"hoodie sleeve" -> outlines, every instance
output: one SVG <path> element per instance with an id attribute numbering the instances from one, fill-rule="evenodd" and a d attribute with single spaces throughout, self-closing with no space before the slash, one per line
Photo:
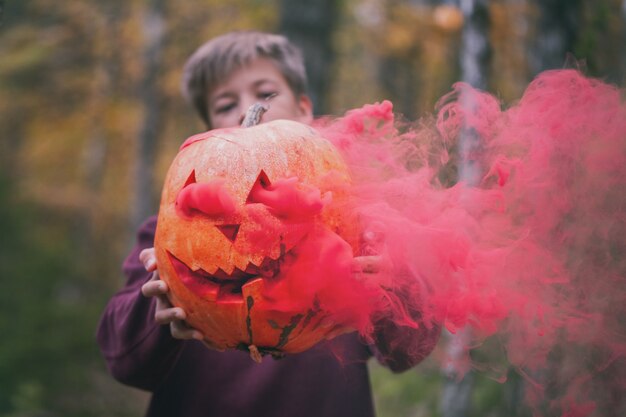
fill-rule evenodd
<path id="1" fill-rule="evenodd" d="M 370 349 L 379 362 L 394 372 L 399 373 L 414 367 L 427 357 L 434 349 L 439 339 L 441 331 L 441 327 L 424 316 L 424 302 L 416 285 L 405 285 L 389 293 L 389 302 L 394 305 L 385 312 L 380 314 L 374 320 L 373 340 L 369 343 Z"/>
<path id="2" fill-rule="evenodd" d="M 124 287 L 110 299 L 101 317 L 97 331 L 97 341 L 108 368 L 113 377 L 122 383 L 142 389 L 152 391 L 156 389 L 172 369 L 185 342 L 172 337 L 168 326 L 161 325 L 155 322 L 154 317 L 157 299 L 144 297 L 141 292 L 141 286 L 151 278 L 151 272 L 147 272 L 139 259 L 139 255 L 142 250 L 153 246 L 156 227 L 156 215 L 146 221 L 139 229 L 136 244 L 124 262 L 123 272 L 127 280 Z"/>

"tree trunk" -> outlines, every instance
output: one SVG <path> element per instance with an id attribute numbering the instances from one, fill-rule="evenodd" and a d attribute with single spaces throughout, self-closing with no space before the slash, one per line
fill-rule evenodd
<path id="1" fill-rule="evenodd" d="M 476 88 L 487 90 L 490 69 L 491 50 L 489 40 L 489 19 L 488 0 L 460 0 L 460 6 L 464 16 L 465 22 L 462 34 L 460 63 L 462 80 Z"/>
<path id="2" fill-rule="evenodd" d="M 465 22 L 462 34 L 460 63 L 462 80 L 476 88 L 487 90 L 490 68 L 491 50 L 489 40 L 489 19 L 488 0 L 461 0 L 460 5 L 464 16 Z M 481 139 L 470 126 L 466 126 L 462 129 L 459 141 L 461 167 L 459 169 L 459 180 L 465 182 L 469 185 L 476 186 L 479 180 L 481 168 L 476 160 L 471 159 L 471 155 L 476 155 Z M 461 103 L 469 113 L 475 104 L 467 101 L 466 97 L 461 97 Z"/>
<path id="3" fill-rule="evenodd" d="M 162 97 L 158 87 L 157 76 L 160 68 L 164 35 L 164 21 L 163 0 L 147 0 L 143 16 L 143 33 L 145 41 L 143 51 L 143 78 L 140 85 L 139 94 L 143 109 L 143 122 L 137 140 L 134 176 L 134 187 L 131 198 L 131 225 L 136 228 L 144 219 L 155 211 L 156 205 L 156 195 L 154 189 L 154 180 L 153 169 L 156 153 L 156 146 L 160 128 L 160 114 Z"/>
<path id="4" fill-rule="evenodd" d="M 417 112 L 417 103 L 419 99 L 419 79 L 417 67 L 422 58 L 421 45 L 417 38 L 400 50 L 386 54 L 381 57 L 377 66 L 378 82 L 387 96 L 394 104 L 394 112 L 413 118 Z M 404 16 L 403 12 L 398 14 L 397 9 L 413 10 L 412 6 L 426 6 L 428 2 L 424 0 L 392 0 L 384 3 L 384 12 L 387 27 L 402 27 L 405 32 L 410 32 L 413 37 L 410 26 L 420 24 L 415 20 L 410 22 L 400 21 L 398 16 Z M 411 13 L 412 17 L 416 16 L 419 12 Z"/>
<path id="5" fill-rule="evenodd" d="M 622 28 L 621 39 L 622 37 L 620 55 L 621 70 L 622 76 L 619 82 L 622 87 L 626 87 L 626 0 L 622 0 L 621 12 L 622 22 Z"/>
<path id="6" fill-rule="evenodd" d="M 536 2 L 538 9 L 537 11 L 539 18 L 536 24 L 536 32 L 535 41 L 531 43 L 529 51 L 529 61 L 533 77 L 543 71 L 549 69 L 562 68 L 566 61 L 567 53 L 573 54 L 580 22 L 580 0 L 543 0 Z"/>
<path id="7" fill-rule="evenodd" d="M 416 71 L 411 60 L 401 58 L 393 56 L 387 56 L 382 58 L 379 64 L 379 73 L 378 78 L 381 85 L 394 104 L 394 111 L 412 118 L 417 113 L 418 89 L 418 81 L 416 75 Z"/>
<path id="8" fill-rule="evenodd" d="M 614 65 L 612 66 L 613 70 L 609 75 L 609 81 L 615 83 L 623 88 L 626 87 L 626 0 L 622 0 L 620 7 L 620 32 L 616 34 L 616 37 L 618 45 L 617 50 L 618 56 Z"/>
<path id="9" fill-rule="evenodd" d="M 474 376 L 468 366 L 464 370 L 459 367 L 466 365 L 469 359 L 467 354 L 469 337 L 471 331 L 468 327 L 455 334 L 444 332 L 443 339 L 446 344 L 446 359 L 449 363 L 442 368 L 444 379 L 441 395 L 440 403 L 441 411 L 443 417 L 467 417 L 470 413 L 471 400 L 474 384 Z"/>
<path id="10" fill-rule="evenodd" d="M 461 80 L 476 88 L 486 90 L 488 85 L 491 54 L 489 39 L 489 13 L 487 0 L 460 0 L 460 7 L 464 17 L 464 25 L 462 33 L 460 56 Z M 474 377 L 470 369 L 457 369 L 451 366 L 444 370 L 445 380 L 442 395 L 442 416 L 447 417 L 466 417 L 469 413 L 474 383 Z M 480 161 L 476 158 L 481 145 L 481 139 L 471 126 L 463 126 L 460 133 L 459 140 L 460 163 L 459 170 L 459 180 L 470 186 L 477 186 L 481 176 L 481 170 Z M 464 362 L 472 332 L 471 328 L 467 328 L 448 338 L 447 353 L 451 364 Z M 474 106 L 470 98 L 462 94 L 459 99 L 467 114 L 471 113 Z"/>
<path id="11" fill-rule="evenodd" d="M 335 56 L 332 39 L 337 20 L 338 6 L 337 0 L 281 0 L 279 31 L 286 36 L 303 51 L 309 80 L 309 94 L 313 102 L 315 114 L 324 114 L 328 112 L 327 94 L 330 87 L 330 82 Z"/>

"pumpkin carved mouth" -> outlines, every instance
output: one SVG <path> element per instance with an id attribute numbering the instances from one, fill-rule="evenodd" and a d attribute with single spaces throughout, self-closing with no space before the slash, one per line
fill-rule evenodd
<path id="1" fill-rule="evenodd" d="M 231 273 L 227 273 L 221 269 L 212 274 L 202 269 L 193 270 L 179 259 L 169 252 L 167 252 L 171 264 L 180 280 L 189 290 L 206 299 L 217 301 L 231 301 L 236 300 L 243 301 L 243 292 L 242 288 L 247 284 L 257 279 L 271 279 L 277 276 L 280 271 L 280 266 L 284 255 L 277 259 L 265 258 L 259 267 L 251 263 L 243 270 L 235 267 Z"/>

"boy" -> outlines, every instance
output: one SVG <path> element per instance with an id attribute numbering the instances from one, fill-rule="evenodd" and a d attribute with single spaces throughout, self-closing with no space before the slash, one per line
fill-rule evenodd
<path id="1" fill-rule="evenodd" d="M 111 299 L 102 317 L 98 331 L 98 341 L 113 376 L 121 382 L 153 392 L 147 416 L 240 416 L 374 416 L 366 362 L 373 355 L 395 372 L 408 369 L 425 357 L 436 344 L 439 329 L 420 329 L 399 328 L 383 319 L 376 322 L 375 345 L 365 345 L 355 333 L 340 336 L 300 354 L 288 355 L 280 360 L 265 359 L 261 364 L 254 363 L 245 352 L 236 351 L 216 352 L 201 344 L 202 334 L 186 325 L 184 310 L 170 305 L 167 299 L 168 286 L 159 279 L 153 248 L 156 217 L 151 217 L 140 229 L 136 246 L 124 263 L 124 271 L 128 278 L 126 286 Z M 239 125 L 248 107 L 259 101 L 269 101 L 269 110 L 262 116 L 262 122 L 283 118 L 309 123 L 313 120 L 312 105 L 305 93 L 306 77 L 301 53 L 282 36 L 253 32 L 235 32 L 213 39 L 198 49 L 185 65 L 184 84 L 185 94 L 209 128 L 233 127 Z M 420 352 L 410 352 L 409 348 L 419 346 Z M 420 312 L 413 312 L 417 320 Z"/>

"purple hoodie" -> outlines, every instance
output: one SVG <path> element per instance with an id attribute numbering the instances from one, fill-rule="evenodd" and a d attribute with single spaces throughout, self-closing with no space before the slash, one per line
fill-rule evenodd
<path id="1" fill-rule="evenodd" d="M 172 337 L 168 326 L 160 326 L 154 321 L 155 299 L 142 297 L 141 286 L 151 278 L 138 257 L 141 250 L 153 246 L 157 217 L 152 217 L 143 224 L 138 233 L 138 242 L 124 263 L 123 270 L 128 279 L 124 288 L 114 295 L 106 307 L 99 324 L 97 339 L 111 374 L 122 383 L 153 392 L 147 415 L 151 417 L 200 417 L 297 416 L 301 417 L 360 416 L 374 416 L 374 411 L 366 362 L 373 354 L 386 366 L 397 372 L 408 369 L 418 363 L 434 348 L 439 336 L 439 328 L 426 329 L 423 325 L 418 329 L 400 328 L 391 323 L 377 325 L 375 345 L 368 345 L 362 342 L 356 333 L 347 334 L 319 344 L 307 351 L 276 360 L 266 356 L 260 365 L 252 361 L 248 353 L 239 351 L 216 352 L 208 349 L 196 340 L 181 341 Z"/>

